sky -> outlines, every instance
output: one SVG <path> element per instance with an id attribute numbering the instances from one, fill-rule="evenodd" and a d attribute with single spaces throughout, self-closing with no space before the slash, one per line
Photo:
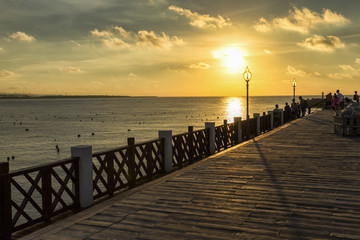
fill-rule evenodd
<path id="1" fill-rule="evenodd" d="M 252 76 L 249 85 L 249 93 L 254 96 L 281 95 L 292 95 L 292 81 L 297 80 L 296 93 L 303 95 L 318 95 L 339 90 L 345 94 L 353 94 L 354 90 L 360 91 L 360 35 L 359 0 L 251 0 L 186 0 L 180 1 L 166 0 L 0 0 L 0 93 L 30 94 L 158 96 L 246 96 L 246 83 L 242 75 L 248 65 Z"/>

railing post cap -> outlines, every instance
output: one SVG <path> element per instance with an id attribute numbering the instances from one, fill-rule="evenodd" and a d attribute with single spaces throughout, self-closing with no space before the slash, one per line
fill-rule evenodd
<path id="1" fill-rule="evenodd" d="M 159 133 L 158 134 L 159 138 L 171 138 L 172 136 L 172 130 L 161 130 L 157 132 Z"/>
<path id="2" fill-rule="evenodd" d="M 215 126 L 215 122 L 205 122 L 205 126 L 208 127 L 214 127 Z"/>
<path id="3" fill-rule="evenodd" d="M 160 130 L 157 132 L 162 133 L 171 133 L 172 135 L 172 130 Z"/>
<path id="4" fill-rule="evenodd" d="M 92 146 L 90 145 L 75 145 L 77 146 L 72 146 L 71 149 L 76 149 L 74 148 L 79 149 L 85 149 L 92 148 Z"/>

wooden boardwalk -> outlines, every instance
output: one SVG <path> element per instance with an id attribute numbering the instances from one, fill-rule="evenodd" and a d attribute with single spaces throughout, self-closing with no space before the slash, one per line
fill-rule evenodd
<path id="1" fill-rule="evenodd" d="M 360 138 L 349 138 L 333 135 L 332 111 L 322 111 L 285 125 L 276 130 L 194 164 L 155 181 L 131 190 L 24 237 L 23 239 L 65 240 L 82 239 L 92 240 L 119 239 L 224 239 L 360 239 Z"/>

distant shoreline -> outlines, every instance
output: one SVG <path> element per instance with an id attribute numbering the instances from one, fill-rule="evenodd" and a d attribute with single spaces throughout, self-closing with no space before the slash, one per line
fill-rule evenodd
<path id="1" fill-rule="evenodd" d="M 144 96 L 119 96 L 99 95 L 53 95 L 39 96 L 19 95 L 0 95 L 0 100 L 3 99 L 74 99 L 93 98 L 133 98 L 146 97 Z M 145 96 L 148 97 L 157 97 L 155 96 Z"/>

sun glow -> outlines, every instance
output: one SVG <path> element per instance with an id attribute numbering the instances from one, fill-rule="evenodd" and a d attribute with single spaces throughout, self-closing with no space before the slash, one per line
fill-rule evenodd
<path id="1" fill-rule="evenodd" d="M 233 97 L 231 98 L 227 98 L 226 101 L 227 106 L 226 110 L 227 114 L 227 117 L 230 123 L 234 121 L 234 117 L 238 117 L 243 115 L 242 112 L 244 109 L 244 103 L 243 103 L 241 98 Z"/>
<path id="2" fill-rule="evenodd" d="M 221 59 L 223 62 L 223 66 L 231 73 L 238 73 L 242 71 L 245 65 L 245 61 L 243 58 L 244 54 L 239 48 L 235 47 L 231 47 L 227 48 L 218 50 L 212 52 L 213 56 L 217 59 Z"/>

